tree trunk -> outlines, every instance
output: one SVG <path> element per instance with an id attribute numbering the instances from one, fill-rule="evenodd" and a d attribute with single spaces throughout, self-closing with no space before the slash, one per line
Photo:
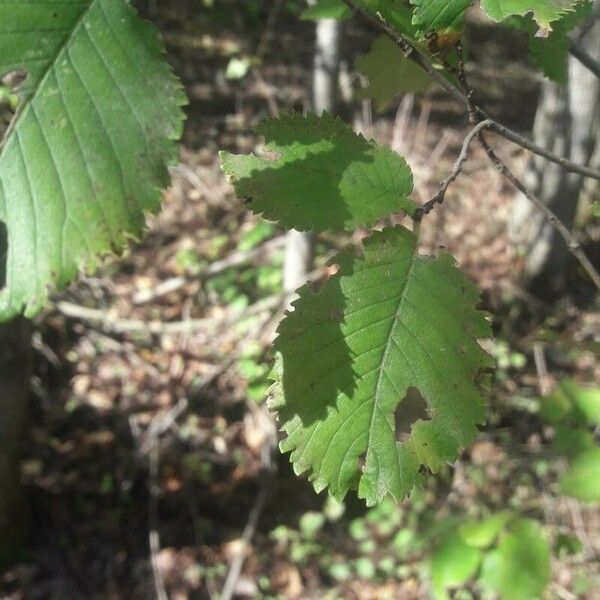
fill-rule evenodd
<path id="1" fill-rule="evenodd" d="M 589 164 L 595 141 L 594 123 L 597 115 L 600 93 L 600 83 L 597 78 L 574 58 L 569 58 L 568 84 L 564 89 L 549 80 L 544 82 L 536 115 L 533 134 L 534 141 L 541 146 L 581 164 Z M 512 241 L 524 257 L 524 278 L 527 285 L 534 293 L 547 298 L 555 297 L 564 291 L 569 253 L 564 241 L 525 197 L 519 194 L 515 199 L 509 226 L 509 234 Z M 571 230 L 574 223 L 578 202 L 584 179 L 578 174 L 568 174 L 557 165 L 535 156 L 531 161 L 525 176 L 525 184 L 543 200 L 563 223 Z M 596 60 L 600 60 L 600 22 L 596 22 L 579 42 Z M 596 7 L 600 7 L 600 0 L 595 0 Z"/>
<path id="2" fill-rule="evenodd" d="M 339 50 L 341 27 L 340 22 L 334 19 L 323 19 L 317 22 L 316 31 L 316 39 L 313 78 L 313 108 L 316 113 L 320 114 L 326 111 L 332 113 L 336 112 L 336 103 L 340 57 Z"/>
<path id="3" fill-rule="evenodd" d="M 335 113 L 336 95 L 338 82 L 340 25 L 339 21 L 332 19 L 322 19 L 317 22 L 316 31 L 316 41 L 313 76 L 313 109 L 318 114 L 325 112 Z M 314 234 L 307 232 L 299 232 L 293 230 L 287 233 L 286 249 L 284 263 L 284 291 L 292 292 L 305 283 L 312 268 L 314 249 Z"/>
<path id="4" fill-rule="evenodd" d="M 22 548 L 25 537 L 27 519 L 20 478 L 20 461 L 28 409 L 31 354 L 30 335 L 30 323 L 24 319 L 17 319 L 0 327 L 0 565 L 15 559 Z"/>

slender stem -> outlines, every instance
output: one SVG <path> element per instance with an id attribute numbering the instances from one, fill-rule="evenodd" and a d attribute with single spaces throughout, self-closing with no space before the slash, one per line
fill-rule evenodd
<path id="1" fill-rule="evenodd" d="M 456 99 L 459 103 L 464 104 L 466 99 L 461 92 L 436 69 L 423 56 L 407 38 L 406 38 L 393 27 L 367 10 L 360 6 L 353 0 L 343 0 L 348 7 L 359 17 L 384 33 L 400 48 L 406 58 L 411 60 L 425 71 L 435 81 Z"/>
<path id="2" fill-rule="evenodd" d="M 571 41 L 570 43 L 569 50 L 570 54 L 574 57 L 586 67 L 590 71 L 598 78 L 600 78 L 600 65 L 591 55 L 587 53 L 585 49 L 580 46 L 577 42 Z"/>
<path id="3" fill-rule="evenodd" d="M 420 239 L 421 227 L 421 219 L 416 219 L 418 218 L 413 217 L 413 220 L 412 231 L 418 241 Z"/>
<path id="4" fill-rule="evenodd" d="M 342 0 L 346 5 L 358 16 L 384 33 L 401 49 L 405 56 L 427 72 L 431 78 L 443 88 L 457 101 L 468 106 L 468 99 L 463 93 L 428 62 L 409 40 L 387 23 L 370 12 L 357 4 L 355 0 Z M 516 132 L 492 119 L 486 111 L 473 103 L 474 108 L 480 116 L 491 121 L 489 128 L 510 141 L 561 166 L 564 170 L 580 174 L 587 177 L 600 180 L 600 170 L 580 165 L 575 162 L 551 152 L 522 136 Z"/>
<path id="5" fill-rule="evenodd" d="M 565 242 L 569 251 L 585 270 L 598 290 L 600 290 L 600 275 L 580 246 L 578 242 L 569 230 L 545 204 L 516 177 L 510 169 L 488 144 L 481 128 L 475 135 L 495 168 L 542 213 L 543 217 L 561 236 Z M 473 93 L 466 79 L 462 49 L 459 43 L 457 47 L 458 69 L 458 79 L 465 93 L 470 122 L 475 126 L 479 123 L 479 115 L 476 106 L 473 101 Z"/>
<path id="6" fill-rule="evenodd" d="M 437 204 L 442 204 L 445 198 L 446 192 L 451 183 L 453 183 L 461 173 L 463 165 L 467 159 L 468 149 L 473 139 L 481 132 L 485 129 L 490 127 L 494 123 L 490 120 L 484 120 L 474 126 L 464 139 L 460 153 L 454 164 L 449 176 L 442 181 L 435 196 L 416 210 L 413 219 L 418 222 L 426 215 L 430 213 Z"/>
<path id="7" fill-rule="evenodd" d="M 473 128 L 463 143 L 463 149 L 449 177 L 440 184 L 440 190 L 436 196 L 415 213 L 415 219 L 418 221 L 437 204 L 442 202 L 447 188 L 458 176 L 465 160 L 468 147 L 474 136 L 477 138 L 490 160 L 503 176 L 539 209 L 544 217 L 558 232 L 563 238 L 569 250 L 589 275 L 596 287 L 600 290 L 600 276 L 568 229 L 540 199 L 524 186 L 501 159 L 495 153 L 484 138 L 483 129 L 488 128 L 516 144 L 559 165 L 568 172 L 575 172 L 600 181 L 600 171 L 583 166 L 546 150 L 493 119 L 473 101 L 473 93 L 466 80 L 461 46 L 457 45 L 458 63 L 457 77 L 463 89 L 462 93 L 428 62 L 405 37 L 384 21 L 358 5 L 354 0 L 343 0 L 346 5 L 357 15 L 386 34 L 402 51 L 406 57 L 416 63 L 457 100 L 466 105 Z"/>
<path id="8" fill-rule="evenodd" d="M 484 139 L 480 141 L 489 158 L 500 173 L 531 202 L 540 210 L 546 220 L 561 236 L 565 242 L 569 251 L 578 261 L 587 273 L 598 290 L 600 290 L 600 276 L 587 256 L 582 250 L 578 241 L 576 240 L 568 229 L 544 203 L 532 192 L 526 188 L 507 166 L 495 153 Z"/>
<path id="9" fill-rule="evenodd" d="M 600 180 L 600 171 L 577 163 L 566 158 L 557 155 L 535 144 L 526 138 L 518 134 L 512 130 L 493 120 L 490 129 L 519 146 L 547 159 L 562 167 L 565 171 L 579 174 L 593 179 Z"/>

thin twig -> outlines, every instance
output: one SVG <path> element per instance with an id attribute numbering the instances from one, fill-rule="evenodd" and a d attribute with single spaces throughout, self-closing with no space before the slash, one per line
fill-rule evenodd
<path id="1" fill-rule="evenodd" d="M 151 557 L 151 565 L 152 569 L 156 600 L 169 600 L 162 571 L 160 565 L 160 561 L 159 556 L 161 547 L 158 520 L 158 498 L 160 491 L 158 480 L 159 462 L 159 457 L 158 446 L 155 439 L 155 442 L 149 456 L 149 477 L 150 495 L 148 516 L 149 526 L 148 540 Z"/>
<path id="2" fill-rule="evenodd" d="M 569 46 L 569 50 L 570 54 L 578 60 L 584 66 L 598 78 L 600 78 L 600 64 L 582 47 L 575 41 L 571 41 Z"/>
<path id="3" fill-rule="evenodd" d="M 571 518 L 575 532 L 582 543 L 584 556 L 590 558 L 593 554 L 593 545 L 588 535 L 582 513 L 580 503 L 574 499 L 567 497 L 565 499 Z M 559 461 L 559 466 L 563 475 L 568 471 L 569 467 L 567 460 L 562 456 Z"/>
<path id="4" fill-rule="evenodd" d="M 538 378 L 538 389 L 541 396 L 545 396 L 549 394 L 551 390 L 551 385 L 545 357 L 544 346 L 542 342 L 535 342 L 533 345 L 533 349 L 534 361 Z"/>
<path id="5" fill-rule="evenodd" d="M 411 138 L 408 135 L 408 129 L 414 102 L 414 94 L 408 92 L 403 98 L 398 107 L 396 117 L 394 122 L 391 145 L 391 149 L 400 154 L 409 154 L 409 149 L 406 142 Z"/>
<path id="6" fill-rule="evenodd" d="M 462 104 L 469 104 L 467 97 L 439 71 L 433 67 L 413 45 L 409 40 L 384 21 L 360 6 L 353 0 L 342 0 L 346 5 L 358 16 L 378 29 L 390 38 L 402 51 L 405 56 L 424 70 L 427 74 L 456 100 Z M 520 146 L 559 165 L 568 172 L 578 173 L 587 177 L 600 180 L 600 170 L 580 165 L 575 162 L 551 152 L 524 137 L 493 119 L 485 110 L 477 105 L 472 104 L 481 118 L 491 120 L 490 128 L 500 135 Z"/>
<path id="7" fill-rule="evenodd" d="M 169 278 L 160 282 L 152 288 L 146 288 L 135 291 L 132 296 L 132 303 L 137 306 L 149 303 L 162 297 L 168 295 L 185 287 L 186 283 L 191 282 L 190 278 L 183 276 L 179 276 Z"/>
<path id="8" fill-rule="evenodd" d="M 264 434 L 264 441 L 261 451 L 261 473 L 260 488 L 249 514 L 247 522 L 242 534 L 239 550 L 233 558 L 221 593 L 220 600 L 231 600 L 235 591 L 251 541 L 255 534 L 260 516 L 264 508 L 268 495 L 269 490 L 276 467 L 273 457 L 277 444 L 277 430 L 272 418 L 264 405 L 259 408 L 253 408 L 256 417 Z"/>
<path id="9" fill-rule="evenodd" d="M 287 294 L 278 294 L 259 301 L 245 309 L 241 311 L 231 311 L 221 317 L 215 318 L 206 318 L 167 322 L 157 321 L 148 321 L 133 319 L 122 319 L 105 310 L 90 308 L 64 301 L 58 302 L 55 307 L 60 313 L 67 317 L 87 322 L 95 325 L 105 332 L 119 334 L 135 334 L 144 333 L 152 335 L 168 335 L 187 334 L 199 331 L 206 332 L 213 332 L 218 326 L 225 326 L 237 322 L 241 319 L 275 309 L 287 300 Z"/>
<path id="10" fill-rule="evenodd" d="M 283 4 L 282 0 L 275 0 L 272 7 L 255 53 L 255 58 L 260 61 L 262 61 L 268 50 L 273 30 L 277 22 Z"/>
<path id="11" fill-rule="evenodd" d="M 413 45 L 412 43 L 401 34 L 393 27 L 364 8 L 360 6 L 353 0 L 343 0 L 346 5 L 358 16 L 386 34 L 401 50 L 406 58 L 410 59 L 425 71 L 435 81 L 456 99 L 460 104 L 465 104 L 465 98 L 461 92 L 453 85 L 437 70 L 433 67 Z"/>
<path id="12" fill-rule="evenodd" d="M 186 398 L 182 398 L 176 404 L 166 411 L 161 412 L 154 416 L 150 424 L 142 438 L 139 444 L 138 451 L 141 456 L 148 454 L 151 448 L 154 448 L 157 443 L 158 438 L 171 428 L 176 421 L 188 408 L 188 402 Z"/>
<path id="13" fill-rule="evenodd" d="M 559 234 L 565 242 L 569 251 L 576 259 L 587 273 L 598 290 L 600 290 L 600 275 L 582 249 L 579 243 L 567 228 L 546 205 L 517 178 L 508 167 L 495 153 L 486 142 L 482 134 L 480 134 L 482 146 L 493 164 L 504 177 L 530 201 L 534 204 L 543 215 L 545 219 Z"/>
<path id="14" fill-rule="evenodd" d="M 193 385 L 191 389 L 196 396 L 202 391 L 207 389 L 216 380 L 222 377 L 233 367 L 237 364 L 239 360 L 248 349 L 249 345 L 259 338 L 259 334 L 267 328 L 270 322 L 278 313 L 278 310 L 272 313 L 268 313 L 257 320 L 257 322 L 251 327 L 242 340 L 238 343 L 236 348 L 233 352 L 229 352 L 227 356 L 205 376 L 198 383 Z M 282 302 L 280 310 L 285 306 Z"/>
<path id="15" fill-rule="evenodd" d="M 557 597 L 563 600 L 577 600 L 577 596 L 566 589 L 559 584 L 553 581 L 552 586 L 556 593 Z"/>
<path id="16" fill-rule="evenodd" d="M 293 293 L 283 292 L 262 299 L 242 310 L 229 311 L 221 317 L 193 319 L 165 322 L 156 320 L 150 321 L 121 318 L 107 310 L 91 308 L 65 301 L 60 301 L 55 304 L 55 309 L 66 317 L 83 321 L 95 326 L 106 333 L 123 334 L 169 335 L 190 334 L 195 332 L 212 333 L 219 327 L 231 325 L 247 317 L 275 310 L 286 305 Z M 317 267 L 307 277 L 308 282 L 316 281 L 323 276 L 323 270 Z"/>
<path id="17" fill-rule="evenodd" d="M 544 218 L 561 236 L 565 242 L 569 251 L 585 270 L 598 290 L 600 290 L 600 275 L 581 248 L 579 243 L 567 228 L 547 206 L 516 177 L 510 169 L 488 144 L 481 129 L 477 134 L 477 138 L 490 160 L 497 170 L 541 212 Z M 471 124 L 475 127 L 479 121 L 479 114 L 473 99 L 473 92 L 466 79 L 462 49 L 459 43 L 457 47 L 458 71 L 458 78 L 464 90 Z"/>
<path id="18" fill-rule="evenodd" d="M 219 260 L 213 262 L 204 270 L 198 276 L 203 279 L 210 277 L 220 273 L 230 268 L 269 257 L 275 252 L 283 248 L 285 244 L 285 236 L 278 236 L 256 247 L 249 250 L 238 250 Z M 179 276 L 164 280 L 153 288 L 137 290 L 132 296 L 132 300 L 135 305 L 141 305 L 152 301 L 160 297 L 180 289 L 193 280 L 189 277 Z"/>
<path id="19" fill-rule="evenodd" d="M 413 219 L 420 220 L 426 215 L 430 213 L 437 204 L 442 204 L 444 200 L 448 187 L 454 182 L 461 172 L 463 165 L 467 159 L 468 151 L 469 146 L 474 138 L 483 130 L 490 127 L 493 121 L 488 120 L 484 120 L 479 123 L 468 133 L 463 142 L 461 151 L 452 168 L 450 175 L 440 183 L 438 190 L 435 196 L 416 210 Z"/>
<path id="20" fill-rule="evenodd" d="M 412 151 L 418 155 L 422 155 L 426 145 L 425 141 L 431 112 L 431 94 L 427 92 L 421 103 L 421 108 L 415 129 L 413 141 Z"/>
<path id="21" fill-rule="evenodd" d="M 144 435 L 141 435 L 137 422 L 134 418 L 130 418 L 130 425 L 137 443 L 138 457 L 148 456 L 148 482 L 150 494 L 148 516 L 148 541 L 150 553 L 150 557 L 156 600 L 165 600 L 169 599 L 160 563 L 161 544 L 159 526 L 159 513 L 158 509 L 160 492 L 159 475 L 160 458 L 159 447 L 159 437 L 175 424 L 176 420 L 188 409 L 188 399 L 181 399 L 178 403 L 165 412 L 159 414 L 154 417 Z"/>
<path id="22" fill-rule="evenodd" d="M 582 165 L 563 157 L 561 157 L 536 144 L 503 125 L 492 119 L 491 129 L 506 139 L 529 151 L 561 166 L 566 172 L 577 173 L 593 179 L 600 180 L 600 171 L 590 167 Z"/>
<path id="23" fill-rule="evenodd" d="M 240 543 L 240 549 L 236 554 L 231 564 L 222 592 L 220 596 L 220 600 L 230 600 L 233 596 L 237 583 L 239 579 L 248 548 L 253 537 L 267 497 L 267 487 L 262 487 L 257 495 L 249 515 L 247 523 L 244 529 Z"/>

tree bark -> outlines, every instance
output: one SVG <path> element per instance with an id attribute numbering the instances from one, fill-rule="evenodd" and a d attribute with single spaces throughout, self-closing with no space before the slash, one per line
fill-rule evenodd
<path id="1" fill-rule="evenodd" d="M 316 40 L 313 77 L 313 97 L 312 102 L 314 111 L 318 114 L 325 112 L 335 113 L 339 66 L 339 51 L 340 25 L 339 21 L 332 19 L 322 19 L 317 22 L 316 31 Z M 299 232 L 292 229 L 287 235 L 284 263 L 284 290 L 291 293 L 305 283 L 312 268 L 314 251 L 314 235 L 310 232 Z"/>
<path id="2" fill-rule="evenodd" d="M 534 125 L 533 136 L 536 143 L 581 164 L 588 164 L 594 147 L 596 133 L 594 127 L 598 112 L 598 101 L 600 97 L 600 82 L 591 72 L 571 56 L 569 60 L 568 83 L 565 89 L 550 81 L 544 81 Z M 569 257 L 569 252 L 562 238 L 543 218 L 523 195 L 518 195 L 514 201 L 509 227 L 509 235 L 513 243 L 524 258 L 523 276 L 527 287 L 537 295 L 547 298 L 556 297 L 564 291 Z M 579 198 L 583 184 L 583 177 L 577 174 L 567 174 L 558 166 L 538 157 L 533 157 L 525 175 L 525 184 L 540 197 L 569 229 L 573 227 Z M 600 61 L 600 22 L 596 22 L 581 39 L 580 44 L 595 59 Z M 596 8 L 600 7 L 600 0 L 595 0 Z"/>
<path id="3" fill-rule="evenodd" d="M 20 476 L 20 462 L 28 410 L 31 356 L 30 333 L 30 323 L 24 319 L 17 319 L 0 327 L 0 565 L 9 562 L 18 556 L 25 539 L 27 519 Z"/>

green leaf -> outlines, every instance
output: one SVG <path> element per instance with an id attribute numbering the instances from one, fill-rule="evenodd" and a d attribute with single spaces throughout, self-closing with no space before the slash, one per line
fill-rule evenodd
<path id="1" fill-rule="evenodd" d="M 356 69 L 369 78 L 369 85 L 360 92 L 360 96 L 374 99 L 377 110 L 382 111 L 389 107 L 392 101 L 398 94 L 408 92 L 419 92 L 425 90 L 430 85 L 430 79 L 426 73 L 413 62 L 406 58 L 396 44 L 386 36 L 379 36 L 375 41 L 369 53 L 359 58 L 356 62 Z"/>
<path id="2" fill-rule="evenodd" d="M 12 112 L 16 111 L 19 103 L 19 99 L 17 95 L 7 86 L 0 84 L 0 115 L 7 109 Z"/>
<path id="3" fill-rule="evenodd" d="M 542 419 L 554 424 L 559 423 L 564 420 L 566 416 L 570 414 L 572 410 L 572 403 L 568 395 L 564 393 L 559 384 L 552 393 L 540 399 L 540 409 L 539 413 Z"/>
<path id="4" fill-rule="evenodd" d="M 540 415 L 548 421 L 555 424 L 561 422 L 568 416 L 572 417 L 579 424 L 600 425 L 600 388 L 594 387 L 585 387 L 570 379 L 563 379 L 556 387 L 550 395 L 541 398 Z"/>
<path id="5" fill-rule="evenodd" d="M 350 488 L 358 486 L 359 496 L 372 506 L 388 494 L 400 501 L 419 480 L 421 464 L 435 472 L 447 461 L 455 461 L 459 449 L 471 442 L 485 414 L 481 388 L 486 379 L 481 373 L 493 364 L 476 340 L 491 334 L 485 315 L 475 309 L 479 293 L 456 267 L 453 258 L 444 252 L 435 258 L 419 255 L 416 236 L 400 226 L 375 233 L 364 242 L 364 255 L 358 258 L 347 252 L 336 259 L 341 271 L 314 294 L 308 286 L 301 288 L 293 310 L 280 324 L 275 349 L 281 354 L 273 374 L 278 379 L 272 388 L 271 407 L 278 411 L 287 437 L 281 444 L 282 451 L 292 451 L 291 459 L 298 474 L 308 471 L 317 492 L 328 486 L 333 497 L 342 498 Z M 426 400 L 430 419 L 407 422 L 403 400 L 415 387 Z M 395 410 L 401 428 L 396 439 Z"/>
<path id="6" fill-rule="evenodd" d="M 575 555 L 581 552 L 584 547 L 582 541 L 575 535 L 563 533 L 559 533 L 554 544 L 553 551 L 558 558 Z"/>
<path id="7" fill-rule="evenodd" d="M 576 456 L 569 466 L 567 471 L 560 480 L 559 485 L 560 492 L 586 502 L 595 502 L 600 500 L 600 448 L 597 447 Z"/>
<path id="8" fill-rule="evenodd" d="M 593 217 L 598 218 L 600 218 L 600 201 L 596 201 L 594 202 L 593 202 L 590 210 Z"/>
<path id="9" fill-rule="evenodd" d="M 183 116 L 180 107 L 185 101 L 182 89 L 163 57 L 163 48 L 153 26 L 141 20 L 124 0 L 28 1 L 0 0 L 0 77 L 14 70 L 25 70 L 27 78 L 19 90 L 20 102 L 17 114 L 0 150 L 0 220 L 7 228 L 6 286 L 0 293 L 0 321 L 22 312 L 31 317 L 43 307 L 50 287 L 63 287 L 74 279 L 79 271 L 96 268 L 99 256 L 124 249 L 127 239 L 141 235 L 147 214 L 160 208 L 161 190 L 168 182 L 167 166 L 177 158 L 176 140 L 181 134 Z"/>
<path id="10" fill-rule="evenodd" d="M 541 29 L 540 35 L 545 35 L 552 30 L 552 23 L 562 18 L 565 14 L 574 9 L 579 0 L 481 0 L 481 6 L 490 18 L 496 21 L 501 21 L 511 16 L 516 15 L 523 16 L 530 13 Z"/>
<path id="11" fill-rule="evenodd" d="M 320 531 L 325 523 L 326 518 L 323 513 L 315 511 L 309 511 L 302 515 L 299 521 L 299 527 L 301 532 L 307 537 L 312 538 Z"/>
<path id="12" fill-rule="evenodd" d="M 446 598 L 445 590 L 452 587 L 456 587 L 464 584 L 476 574 L 481 564 L 482 554 L 478 548 L 465 544 L 459 537 L 453 536 L 445 540 L 432 556 L 431 565 L 431 576 L 435 598 Z"/>
<path id="13" fill-rule="evenodd" d="M 408 4 L 403 0 L 358 0 L 358 4 L 362 5 L 367 10 L 393 27 L 400 33 L 413 40 L 417 40 L 417 27 L 412 23 L 413 12 Z"/>
<path id="14" fill-rule="evenodd" d="M 463 542 L 470 546 L 481 548 L 487 548 L 494 542 L 510 518 L 510 513 L 504 511 L 482 519 L 472 519 L 467 521 L 460 526 L 458 530 L 459 535 Z"/>
<path id="15" fill-rule="evenodd" d="M 352 16 L 352 12 L 346 4 L 340 0 L 318 0 L 314 5 L 307 8 L 303 11 L 300 18 L 303 20 L 311 20 L 315 21 L 328 18 L 342 20 L 346 20 Z"/>
<path id="16" fill-rule="evenodd" d="M 497 551 L 489 553 L 482 566 L 481 584 L 485 587 L 499 593 L 503 600 L 533 600 L 541 596 L 550 578 L 550 549 L 542 533 L 540 525 L 534 520 L 522 518 L 512 522 L 508 530 L 501 536 L 498 546 Z"/>
<path id="17" fill-rule="evenodd" d="M 328 573 L 331 578 L 337 582 L 341 582 L 346 581 L 352 577 L 352 571 L 349 565 L 345 562 L 338 562 L 330 565 L 328 569 Z"/>
<path id="18" fill-rule="evenodd" d="M 471 4 L 473 0 L 410 0 L 415 7 L 413 22 L 422 31 L 427 32 L 431 31 L 446 38 L 448 42 L 453 42 L 457 41 L 462 30 L 464 18 L 464 13 Z"/>
<path id="19" fill-rule="evenodd" d="M 555 429 L 554 446 L 556 451 L 568 457 L 572 457 L 582 453 L 595 447 L 594 434 L 590 431 L 570 426 L 562 426 L 558 425 Z"/>
<path id="20" fill-rule="evenodd" d="M 567 79 L 569 49 L 570 41 L 567 34 L 557 28 L 547 37 L 544 38 L 531 35 L 529 39 L 529 46 L 530 54 L 534 62 L 548 78 L 562 85 L 566 85 Z"/>
<path id="21" fill-rule="evenodd" d="M 575 381 L 567 379 L 561 382 L 561 386 L 564 391 L 569 394 L 572 400 L 576 417 L 578 422 L 590 425 L 600 425 L 600 387 L 587 387 L 579 385 Z"/>
<path id="22" fill-rule="evenodd" d="M 222 151 L 223 169 L 233 184 L 237 195 L 245 201 L 251 210 L 286 227 L 301 230 L 353 230 L 362 225 L 370 226 L 391 213 L 403 211 L 412 216 L 417 205 L 408 197 L 412 190 L 412 174 L 405 160 L 389 149 L 368 141 L 339 119 L 327 114 L 320 116 L 310 114 L 305 117 L 295 114 L 267 120 L 257 127 L 257 133 L 266 137 L 266 150 L 272 154 L 272 158 L 262 158 L 252 155 L 233 155 Z"/>
<path id="23" fill-rule="evenodd" d="M 529 50 L 534 63 L 538 66 L 547 77 L 564 86 L 567 81 L 568 64 L 570 40 L 568 36 L 569 32 L 591 13 L 592 3 L 586 0 L 578 4 L 573 12 L 568 13 L 555 24 L 552 31 L 547 37 L 536 36 L 538 28 L 531 18 L 515 18 L 512 22 L 519 28 L 529 32 Z"/>
<path id="24" fill-rule="evenodd" d="M 375 577 L 376 573 L 376 566 L 370 558 L 366 557 L 360 557 L 354 562 L 354 566 L 358 577 L 367 580 L 371 580 Z"/>

